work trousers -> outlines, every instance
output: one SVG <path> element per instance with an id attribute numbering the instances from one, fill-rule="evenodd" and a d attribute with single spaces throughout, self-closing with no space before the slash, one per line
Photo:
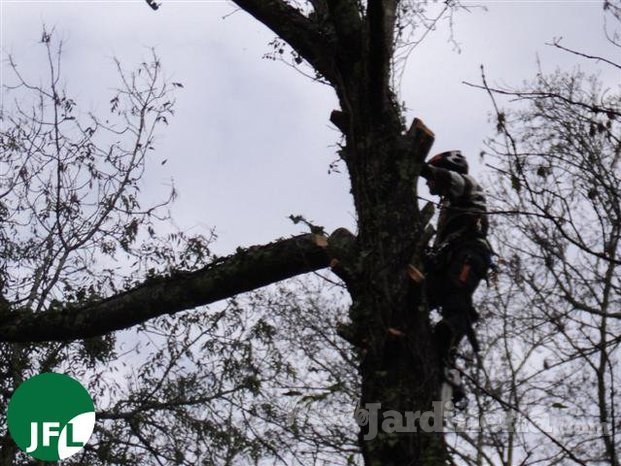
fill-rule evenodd
<path id="1" fill-rule="evenodd" d="M 489 265 L 490 253 L 488 249 L 473 242 L 446 248 L 430 258 L 428 265 L 427 295 L 431 306 L 439 309 L 442 317 L 434 329 L 434 339 L 440 361 L 446 365 L 452 365 L 455 352 L 464 336 L 473 331 L 472 326 L 478 319 L 478 315 L 473 306 L 472 296 L 482 279 L 486 276 Z"/>

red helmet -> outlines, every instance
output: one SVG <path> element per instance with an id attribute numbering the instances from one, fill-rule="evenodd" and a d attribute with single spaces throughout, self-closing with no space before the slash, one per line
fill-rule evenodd
<path id="1" fill-rule="evenodd" d="M 428 163 L 435 167 L 442 168 L 464 174 L 468 174 L 468 164 L 465 158 L 458 149 L 437 154 L 430 159 Z"/>

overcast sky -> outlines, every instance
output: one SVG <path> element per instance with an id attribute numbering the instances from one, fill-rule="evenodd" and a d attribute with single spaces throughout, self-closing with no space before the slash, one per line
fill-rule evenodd
<path id="1" fill-rule="evenodd" d="M 155 46 L 168 76 L 185 85 L 177 94 L 176 114 L 169 127 L 162 131 L 145 188 L 149 196 L 163 195 L 172 177 L 180 194 L 173 211 L 179 227 L 197 233 L 215 227 L 219 235 L 217 252 L 224 255 L 239 245 L 259 244 L 302 231 L 286 218 L 291 214 L 301 214 L 331 230 L 343 225 L 354 229 L 354 217 L 346 174 L 327 174 L 340 135 L 327 120 L 332 109 L 338 108 L 332 88 L 315 83 L 282 63 L 261 59 L 274 35 L 248 15 L 226 2 L 165 0 L 156 13 L 143 0 L 113 1 L 0 1 L 1 45 L 3 53 L 13 53 L 28 77 L 41 76 L 45 71 L 39 42 L 43 23 L 53 27 L 66 41 L 64 72 L 67 87 L 84 110 L 106 111 L 116 77 L 111 58 L 116 56 L 129 68 L 148 56 L 148 47 Z M 493 126 L 487 122 L 491 103 L 483 92 L 462 85 L 463 81 L 478 82 L 481 64 L 485 65 L 491 82 L 517 85 L 535 75 L 538 56 L 545 71 L 577 66 L 577 59 L 545 45 L 556 37 L 562 37 L 565 45 L 619 59 L 604 38 L 602 1 L 558 1 L 480 2 L 488 11 L 476 8 L 456 16 L 454 33 L 462 52 L 458 53 L 449 41 L 445 23 L 411 54 L 402 82 L 400 98 L 407 103 L 409 120 L 418 115 L 438 136 L 432 152 L 460 148 L 475 160 Z M 620 80 L 609 71 L 603 77 L 616 86 Z M 3 61 L 2 80 L 6 79 L 6 65 Z"/>

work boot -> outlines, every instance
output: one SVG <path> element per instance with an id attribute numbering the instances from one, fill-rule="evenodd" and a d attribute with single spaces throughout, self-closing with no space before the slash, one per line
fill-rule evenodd
<path id="1" fill-rule="evenodd" d="M 435 327 L 433 333 L 433 339 L 438 359 L 443 365 L 447 362 L 451 356 L 451 351 L 455 346 L 455 333 L 448 322 L 445 320 L 441 320 Z"/>

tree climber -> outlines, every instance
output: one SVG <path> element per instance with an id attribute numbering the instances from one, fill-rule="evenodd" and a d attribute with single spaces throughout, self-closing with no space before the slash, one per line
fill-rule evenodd
<path id="1" fill-rule="evenodd" d="M 430 308 L 440 308 L 442 319 L 434 328 L 434 340 L 443 373 L 453 388 L 453 402 L 461 401 L 465 396 L 459 377 L 451 369 L 454 365 L 457 348 L 463 337 L 467 336 L 476 353 L 478 347 L 472 326 L 479 318 L 473 306 L 472 296 L 482 278 L 486 277 L 491 261 L 492 249 L 487 240 L 488 224 L 485 195 L 482 188 L 468 173 L 468 163 L 459 151 L 448 151 L 436 155 L 423 165 L 421 174 L 426 180 L 431 194 L 441 195 L 440 210 L 435 241 L 427 256 L 426 264 L 427 274 L 427 292 Z"/>

